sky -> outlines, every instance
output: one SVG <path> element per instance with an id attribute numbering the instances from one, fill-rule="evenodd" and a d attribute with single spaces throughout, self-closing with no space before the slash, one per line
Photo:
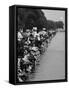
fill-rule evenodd
<path id="1" fill-rule="evenodd" d="M 47 19 L 56 21 L 60 21 L 59 20 L 64 22 L 65 24 L 65 11 L 55 10 L 42 10 L 44 13 Z"/>

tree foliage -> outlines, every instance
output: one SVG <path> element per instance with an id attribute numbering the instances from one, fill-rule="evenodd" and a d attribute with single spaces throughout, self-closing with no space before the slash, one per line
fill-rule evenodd
<path id="1" fill-rule="evenodd" d="M 18 24 L 22 26 L 27 28 L 27 27 L 31 28 L 33 26 L 37 26 L 38 28 L 46 26 L 46 21 L 47 23 L 46 17 L 45 17 L 43 12 L 39 9 L 29 9 L 23 8 L 19 8 L 18 11 Z"/>
<path id="2" fill-rule="evenodd" d="M 48 29 L 46 30 L 55 29 L 53 30 L 60 28 L 62 28 L 62 30 L 64 25 L 62 21 L 59 21 L 55 22 L 57 21 L 47 20 L 47 19 L 44 15 L 44 14 L 41 9 L 36 9 L 32 8 L 34 9 L 28 8 L 29 9 L 25 8 L 19 8 L 18 11 L 18 26 L 21 27 L 26 28 L 24 29 L 28 28 L 32 28 L 34 26 L 38 27 L 40 29 L 44 27 Z"/>
<path id="3" fill-rule="evenodd" d="M 59 28 L 63 29 L 64 23 L 61 21 L 57 21 L 47 20 L 47 28 L 48 30 L 52 29 L 55 30 Z"/>

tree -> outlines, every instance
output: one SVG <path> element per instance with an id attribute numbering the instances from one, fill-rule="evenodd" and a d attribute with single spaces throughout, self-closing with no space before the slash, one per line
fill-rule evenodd
<path id="1" fill-rule="evenodd" d="M 62 28 L 62 30 L 64 25 L 62 21 L 56 21 L 58 22 L 51 20 L 47 20 L 47 19 L 44 15 L 44 14 L 41 9 L 37 9 L 31 8 L 33 9 L 29 8 L 19 8 L 18 11 L 18 27 L 22 27 L 21 28 L 23 27 L 26 31 L 26 28 L 31 28 L 35 26 L 38 28 L 39 31 L 41 29 L 42 31 L 42 28 L 46 28 L 48 30 L 52 29 L 55 30 L 59 28 Z"/>
<path id="2" fill-rule="evenodd" d="M 64 23 L 62 21 L 58 21 L 56 22 L 51 20 L 47 20 L 47 28 L 48 30 L 52 29 L 55 30 L 59 28 L 62 28 L 63 30 Z"/>
<path id="3" fill-rule="evenodd" d="M 48 30 L 52 29 L 55 30 L 56 28 L 56 23 L 55 22 L 51 20 L 47 20 L 47 28 Z"/>
<path id="4" fill-rule="evenodd" d="M 33 26 L 37 26 L 39 28 L 46 27 L 47 23 L 47 21 L 46 16 L 45 18 L 43 11 L 42 13 L 41 9 L 29 9 L 23 8 L 19 8 L 18 11 L 18 25 L 23 26 L 25 28 L 32 28 Z"/>
<path id="5" fill-rule="evenodd" d="M 64 23 L 62 21 L 58 21 L 57 23 L 56 21 L 57 30 L 59 28 L 63 29 Z"/>

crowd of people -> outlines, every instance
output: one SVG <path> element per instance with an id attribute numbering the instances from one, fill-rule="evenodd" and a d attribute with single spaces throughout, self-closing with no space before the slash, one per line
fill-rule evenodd
<path id="1" fill-rule="evenodd" d="M 22 82 L 27 81 L 30 75 L 31 74 L 35 72 L 35 68 L 37 64 L 38 64 L 40 60 L 39 59 L 40 55 L 44 53 L 46 50 L 48 46 L 48 45 L 53 37 L 55 36 L 56 32 L 57 31 L 50 31 L 45 29 L 47 28 L 41 28 L 43 29 L 38 31 L 38 28 L 36 27 L 31 28 L 33 29 L 29 29 L 29 28 L 24 31 L 23 28 L 20 28 L 17 33 L 18 46 L 17 49 L 18 58 L 17 65 L 17 77 L 19 82 Z"/>

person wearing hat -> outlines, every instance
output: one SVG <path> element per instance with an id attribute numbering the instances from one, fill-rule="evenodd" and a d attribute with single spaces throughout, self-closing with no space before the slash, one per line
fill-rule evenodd
<path id="1" fill-rule="evenodd" d="M 33 27 L 32 32 L 32 34 L 34 37 L 35 38 L 37 34 L 37 27 Z"/>

